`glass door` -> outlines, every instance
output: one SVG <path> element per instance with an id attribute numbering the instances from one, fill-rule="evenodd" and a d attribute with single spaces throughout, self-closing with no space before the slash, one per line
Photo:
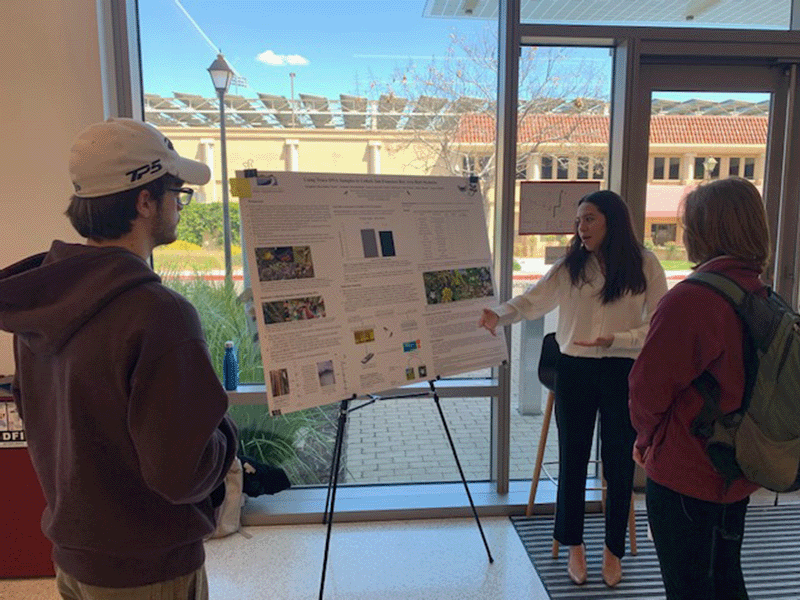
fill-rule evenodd
<path id="1" fill-rule="evenodd" d="M 782 203 L 784 183 L 783 172 L 788 94 L 787 65 L 776 62 L 762 65 L 694 65 L 646 57 L 642 61 L 638 113 L 647 115 L 648 135 L 642 152 L 631 156 L 645 190 L 644 205 L 633 211 L 644 228 L 643 237 L 645 245 L 656 253 L 666 270 L 670 287 L 685 277 L 691 268 L 683 246 L 679 206 L 684 195 L 701 182 L 735 175 L 751 180 L 762 193 L 768 214 L 774 249 L 779 236 L 779 217 L 788 215 Z"/>

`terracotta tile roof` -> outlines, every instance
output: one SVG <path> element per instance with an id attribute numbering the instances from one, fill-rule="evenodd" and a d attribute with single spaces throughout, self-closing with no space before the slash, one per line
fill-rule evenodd
<path id="1" fill-rule="evenodd" d="M 684 143 L 695 144 L 727 144 L 734 145 L 757 144 L 766 145 L 768 118 L 763 116 L 700 116 L 678 115 L 653 116 L 651 120 L 650 142 L 656 144 Z"/>
<path id="2" fill-rule="evenodd" d="M 651 119 L 650 142 L 654 144 L 713 144 L 744 145 L 751 144 L 766 145 L 768 118 L 763 116 L 654 115 Z M 520 130 L 520 142 L 534 141 L 608 144 L 609 117 L 600 115 L 582 115 L 536 114 L 524 118 Z M 490 114 L 467 114 L 462 117 L 454 142 L 467 143 L 493 143 L 495 135 L 495 118 Z"/>

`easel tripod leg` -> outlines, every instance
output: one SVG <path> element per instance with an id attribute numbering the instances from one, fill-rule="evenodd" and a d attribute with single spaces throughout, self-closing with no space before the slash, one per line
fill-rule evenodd
<path id="1" fill-rule="evenodd" d="M 440 404 L 438 394 L 434 392 L 433 397 L 437 407 L 448 440 L 469 501 L 473 515 L 475 519 L 487 552 L 489 562 L 493 564 L 493 559 L 472 498 L 464 473 L 459 460 L 455 446 L 447 425 L 443 411 Z M 430 388 L 433 388 L 432 383 Z"/>
<path id="2" fill-rule="evenodd" d="M 344 433 L 348 411 L 349 400 L 343 400 L 341 403 L 337 429 L 337 435 L 334 450 L 333 464 L 331 481 L 329 482 L 328 497 L 330 502 L 326 501 L 325 514 L 323 522 L 327 522 L 327 531 L 320 586 L 319 600 L 323 598 L 325 578 L 329 552 L 332 525 L 338 479 L 340 469 L 342 448 Z"/>
<path id="3" fill-rule="evenodd" d="M 325 506 L 323 517 L 323 524 L 328 523 L 331 500 L 331 494 L 334 483 L 335 473 L 338 473 L 338 462 L 340 459 L 343 437 L 342 433 L 343 427 L 343 423 L 342 416 L 346 417 L 346 407 L 340 404 L 340 412 L 337 424 L 337 433 L 333 450 L 333 457 L 331 461 L 331 466 Z"/>

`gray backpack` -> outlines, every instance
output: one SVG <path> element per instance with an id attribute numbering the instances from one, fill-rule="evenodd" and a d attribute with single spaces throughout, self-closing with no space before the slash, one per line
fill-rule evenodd
<path id="1" fill-rule="evenodd" d="M 693 423 L 693 433 L 706 441 L 706 449 L 713 464 L 729 484 L 740 476 L 773 491 L 786 492 L 800 489 L 800 318 L 781 297 L 768 288 L 766 297 L 746 291 L 732 279 L 718 273 L 708 272 L 694 272 L 684 282 L 709 287 L 728 300 L 744 324 L 745 390 L 741 408 L 723 415 L 719 407 L 719 385 L 710 373 L 704 372 L 693 383 L 705 399 L 703 408 Z"/>

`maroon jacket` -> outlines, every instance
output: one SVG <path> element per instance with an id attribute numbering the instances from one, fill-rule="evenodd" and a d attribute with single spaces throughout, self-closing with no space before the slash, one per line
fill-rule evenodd
<path id="1" fill-rule="evenodd" d="M 226 414 L 228 399 L 213 369 L 195 308 L 179 294 L 165 287 L 143 259 L 123 248 L 98 248 L 55 241 L 47 254 L 35 255 L 0 272 L 0 328 L 14 333 L 16 372 L 13 391 L 24 422 L 30 455 L 47 501 L 41 529 L 54 545 L 54 560 L 61 569 L 85 584 L 107 587 L 134 587 L 172 579 L 197 570 L 204 562 L 203 539 L 214 530 L 210 493 L 221 484 L 237 450 L 236 429 Z"/>
<path id="2" fill-rule="evenodd" d="M 650 479 L 678 493 L 702 500 L 718 503 L 731 503 L 745 498 L 760 487 L 743 479 L 735 480 L 727 490 L 723 477 L 716 472 L 705 451 L 703 441 L 692 434 L 691 425 L 703 405 L 703 398 L 690 382 L 707 369 L 721 385 L 720 408 L 724 414 L 741 407 L 744 390 L 743 349 L 743 325 L 730 304 L 712 289 L 682 281 L 664 296 L 652 318 L 648 336 L 630 374 L 630 409 L 632 423 L 638 434 L 635 444 L 646 456 L 646 471 Z M 746 289 L 753 291 L 762 289 L 759 266 L 726 256 L 714 259 L 699 266 L 697 271 L 715 271 L 731 277 Z"/>

